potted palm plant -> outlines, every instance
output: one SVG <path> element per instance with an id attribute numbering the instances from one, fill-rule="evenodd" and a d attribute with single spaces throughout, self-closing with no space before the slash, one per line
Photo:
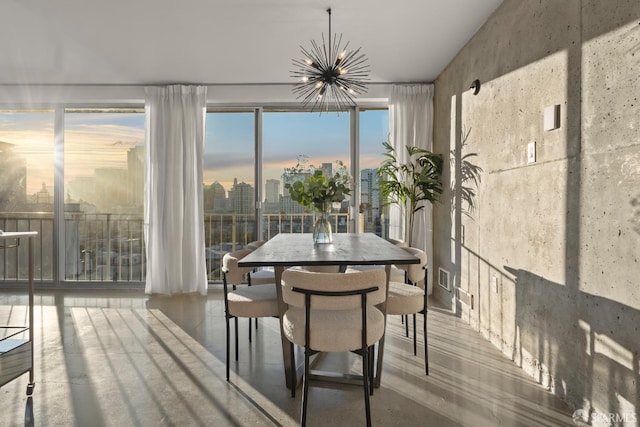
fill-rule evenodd
<path id="1" fill-rule="evenodd" d="M 441 154 L 436 154 L 428 150 L 411 146 L 406 146 L 406 161 L 401 161 L 396 151 L 389 142 L 383 142 L 385 159 L 378 169 L 377 174 L 379 178 L 379 186 L 384 207 L 395 203 L 401 208 L 405 221 L 405 241 L 412 247 L 412 240 L 415 216 L 417 212 L 425 208 L 422 201 L 437 202 L 444 189 L 441 177 L 443 168 L 443 159 Z"/>

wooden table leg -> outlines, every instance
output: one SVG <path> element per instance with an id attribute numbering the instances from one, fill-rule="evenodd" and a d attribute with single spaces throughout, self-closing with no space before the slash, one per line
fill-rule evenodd
<path id="1" fill-rule="evenodd" d="M 276 266 L 274 268 L 276 289 L 278 302 L 279 320 L 284 367 L 285 373 L 285 382 L 288 389 L 292 389 L 296 387 L 291 376 L 291 368 L 294 361 L 291 356 L 290 347 L 290 343 L 285 336 L 283 329 L 283 321 L 284 315 L 288 307 L 286 303 L 283 300 L 281 280 L 284 267 Z"/>
<path id="2" fill-rule="evenodd" d="M 377 359 L 376 374 L 374 382 L 374 387 L 379 388 L 381 384 L 381 380 L 383 361 L 384 347 L 386 332 L 387 315 L 386 310 L 386 301 L 388 297 L 390 277 L 391 271 L 391 265 L 385 265 L 386 281 L 386 293 L 385 300 L 379 307 L 382 311 L 384 315 L 384 330 L 383 335 L 379 342 L 378 346 Z"/>

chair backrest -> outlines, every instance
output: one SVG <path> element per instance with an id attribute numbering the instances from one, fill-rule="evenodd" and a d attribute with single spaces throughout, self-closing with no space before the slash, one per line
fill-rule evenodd
<path id="1" fill-rule="evenodd" d="M 246 273 L 250 272 L 252 268 L 240 268 L 238 265 L 238 261 L 240 260 L 250 253 L 251 253 L 251 249 L 244 249 L 242 250 L 227 253 L 223 256 L 222 265 L 222 271 L 224 274 L 225 279 L 228 284 L 237 285 L 241 284 L 244 278 Z"/>
<path id="2" fill-rule="evenodd" d="M 258 241 L 253 241 L 249 243 L 245 246 L 245 249 L 249 249 L 254 250 L 258 248 L 263 245 L 266 241 L 264 240 L 256 240 Z"/>
<path id="3" fill-rule="evenodd" d="M 402 249 L 415 256 L 421 261 L 417 264 L 410 264 L 398 265 L 398 267 L 406 271 L 408 279 L 413 283 L 422 287 L 424 287 L 424 282 L 427 263 L 427 256 L 426 252 L 418 248 L 410 247 L 403 247 Z"/>
<path id="4" fill-rule="evenodd" d="M 384 302 L 386 297 L 386 276 L 384 270 L 374 270 L 350 273 L 321 273 L 295 269 L 284 270 L 282 275 L 283 297 L 284 302 L 295 307 L 305 307 L 305 296 L 298 292 L 293 291 L 294 287 L 298 288 L 332 292 L 358 290 L 366 289 L 372 287 L 379 287 L 376 291 L 369 293 L 367 297 L 367 305 L 375 305 Z M 362 303 L 361 296 L 355 295 L 353 296 L 315 296 L 311 301 L 311 308 L 317 310 L 348 310 L 360 308 Z"/>
<path id="5" fill-rule="evenodd" d="M 402 240 L 390 238 L 388 238 L 387 241 L 399 247 L 408 247 L 408 243 Z"/>
<path id="6" fill-rule="evenodd" d="M 339 273 L 340 271 L 340 266 L 338 265 L 324 265 L 320 266 L 301 266 L 302 269 L 306 271 L 312 272 L 325 273 Z"/>

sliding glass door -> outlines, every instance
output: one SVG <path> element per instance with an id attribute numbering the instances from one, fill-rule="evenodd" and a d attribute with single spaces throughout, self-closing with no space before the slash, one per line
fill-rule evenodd
<path id="1" fill-rule="evenodd" d="M 145 115 L 143 109 L 66 109 L 64 116 L 64 280 L 122 282 L 143 281 L 145 277 L 145 258 L 143 221 Z"/>
<path id="2" fill-rule="evenodd" d="M 0 230 L 40 232 L 36 250 L 36 279 L 42 282 L 111 285 L 144 282 L 146 271 L 143 214 L 145 135 L 145 112 L 140 108 L 58 108 L 54 110 L 0 110 Z M 220 280 L 220 258 L 228 251 L 240 249 L 253 240 L 268 239 L 281 232 L 311 232 L 313 213 L 292 201 L 284 186 L 316 168 L 332 174 L 340 161 L 348 168 L 354 180 L 354 193 L 330 214 L 334 232 L 363 231 L 384 235 L 384 217 L 377 189 L 376 169 L 382 159 L 382 143 L 388 135 L 388 110 L 354 110 L 337 114 L 257 107 L 240 109 L 211 109 L 207 114 L 206 125 L 203 184 L 207 266 L 210 280 Z M 0 254 L 0 283 L 26 279 L 26 257 L 23 252 Z M 303 171 L 293 175 L 288 169 L 298 164 Z"/>
<path id="3" fill-rule="evenodd" d="M 262 126 L 262 167 L 263 185 L 262 214 L 263 238 L 268 239 L 281 232 L 311 232 L 313 221 L 313 213 L 293 201 L 284 187 L 285 184 L 302 179 L 314 169 L 322 169 L 325 174 L 332 174 L 341 161 L 348 169 L 350 165 L 350 115 L 346 113 L 336 114 L 322 114 L 307 112 L 275 111 L 266 110 L 263 115 Z M 334 232 L 349 232 L 349 200 L 345 200 L 340 207 L 335 207 L 330 217 Z M 303 172 L 291 173 L 287 170 L 298 165 L 302 168 Z"/>
<path id="4" fill-rule="evenodd" d="M 255 152 L 256 134 L 255 130 L 256 112 L 252 110 L 227 110 L 207 112 L 204 163 L 204 212 L 207 267 L 209 280 L 219 280 L 221 260 L 225 253 L 243 248 L 248 243 L 257 239 L 255 192 Z"/>
<path id="5" fill-rule="evenodd" d="M 9 110 L 0 112 L 0 230 L 9 231 L 37 231 L 39 235 L 34 253 L 36 280 L 53 280 L 54 270 L 53 250 L 54 246 L 53 230 L 54 160 L 54 112 L 50 110 Z M 26 280 L 28 271 L 27 245 L 23 245 L 15 250 L 0 250 L 0 282 L 5 281 Z"/>

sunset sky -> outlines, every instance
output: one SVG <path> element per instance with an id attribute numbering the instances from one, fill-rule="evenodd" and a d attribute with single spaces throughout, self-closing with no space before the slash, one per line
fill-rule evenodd
<path id="1" fill-rule="evenodd" d="M 349 114 L 319 113 L 264 112 L 263 117 L 263 179 L 280 179 L 284 168 L 295 165 L 298 155 L 306 155 L 312 165 L 341 160 L 349 164 Z M 92 177 L 95 169 L 103 167 L 126 168 L 127 150 L 139 144 L 144 144 L 144 113 L 65 113 L 65 183 L 81 177 Z M 204 167 L 204 180 L 207 185 L 218 180 L 228 191 L 234 179 L 253 184 L 254 128 L 254 113 L 211 113 L 207 115 Z M 54 151 L 54 116 L 52 111 L 22 113 L 0 112 L 0 141 L 15 144 L 14 152 L 27 159 L 28 195 L 38 191 L 44 181 L 50 189 L 53 185 Z M 361 168 L 377 167 L 382 159 L 382 143 L 388 136 L 388 114 L 386 110 L 363 111 L 360 116 L 361 132 Z"/>

